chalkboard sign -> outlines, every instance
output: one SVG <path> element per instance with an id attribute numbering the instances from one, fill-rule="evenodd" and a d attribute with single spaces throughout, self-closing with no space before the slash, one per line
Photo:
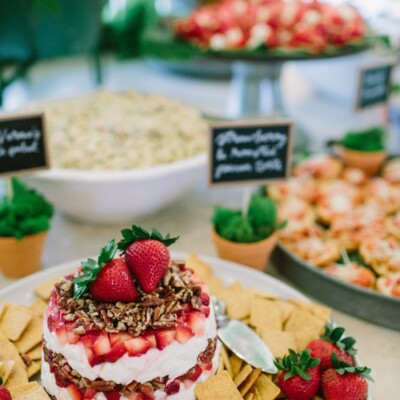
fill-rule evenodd
<path id="1" fill-rule="evenodd" d="M 49 168 L 45 129 L 44 118 L 43 114 L 15 115 L 4 116 L 0 118 L 0 175 L 13 175 L 45 169 Z"/>
<path id="2" fill-rule="evenodd" d="M 241 183 L 254 183 L 285 178 L 289 176 L 290 170 L 292 131 L 292 124 L 288 121 L 259 121 L 255 122 L 237 121 L 212 124 L 210 135 L 209 168 L 209 181 L 210 185 Z"/>
<path id="3" fill-rule="evenodd" d="M 358 95 L 356 101 L 356 109 L 361 109 L 380 104 L 385 103 L 388 99 L 390 88 L 391 72 L 393 66 L 386 64 L 387 65 L 373 66 L 361 69 L 360 74 Z"/>

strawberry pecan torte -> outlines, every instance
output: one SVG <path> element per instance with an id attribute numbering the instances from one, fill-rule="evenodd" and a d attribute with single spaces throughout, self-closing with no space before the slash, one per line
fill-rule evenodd
<path id="1" fill-rule="evenodd" d="M 134 225 L 131 230 L 122 230 L 124 239 L 117 244 L 111 240 L 101 251 L 97 261 L 90 259 L 83 263 L 74 275 L 68 276 L 55 285 L 45 314 L 43 350 L 42 384 L 53 399 L 140 400 L 187 400 L 194 399 L 194 386 L 208 378 L 215 370 L 218 356 L 215 320 L 207 288 L 184 263 L 172 261 L 166 246 L 174 242 L 177 238 L 163 237 L 154 228 L 151 234 Z M 119 248 L 122 258 L 115 257 Z"/>

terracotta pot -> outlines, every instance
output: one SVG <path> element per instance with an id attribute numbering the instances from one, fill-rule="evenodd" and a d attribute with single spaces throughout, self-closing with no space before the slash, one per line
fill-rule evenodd
<path id="1" fill-rule="evenodd" d="M 4 276 L 11 278 L 20 278 L 26 276 L 39 270 L 41 261 L 42 254 L 47 232 L 42 232 L 37 234 L 26 236 L 21 240 L 11 237 L 0 237 L 0 269 Z"/>
<path id="2" fill-rule="evenodd" d="M 346 166 L 358 168 L 364 171 L 367 175 L 372 176 L 376 175 L 386 158 L 387 154 L 385 150 L 370 152 L 359 151 L 345 148 L 341 146 L 337 146 L 337 151 L 343 162 Z"/>
<path id="3" fill-rule="evenodd" d="M 243 264 L 255 269 L 262 271 L 266 268 L 268 262 L 271 254 L 277 242 L 277 234 L 275 233 L 263 240 L 252 243 L 239 243 L 226 240 L 217 234 L 217 232 L 213 229 L 211 234 L 219 256 L 221 258 Z"/>

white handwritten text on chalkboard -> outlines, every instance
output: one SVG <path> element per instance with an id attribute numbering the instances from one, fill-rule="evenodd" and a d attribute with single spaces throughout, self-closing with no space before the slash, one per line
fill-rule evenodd
<path id="1" fill-rule="evenodd" d="M 10 174 L 32 170 L 44 169 L 48 168 L 48 164 L 45 141 L 45 134 L 43 120 L 43 115 L 35 115 L 19 116 L 0 119 L 0 174 Z"/>
<path id="2" fill-rule="evenodd" d="M 240 126 L 227 128 L 223 128 L 214 127 L 212 135 L 212 174 L 211 179 L 212 183 L 249 180 L 263 180 L 271 178 L 280 178 L 286 176 L 288 144 L 289 140 L 289 124 L 279 126 Z"/>

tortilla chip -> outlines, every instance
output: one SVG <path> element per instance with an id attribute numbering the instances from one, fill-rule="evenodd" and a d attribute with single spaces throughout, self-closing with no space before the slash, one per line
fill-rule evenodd
<path id="1" fill-rule="evenodd" d="M 32 361 L 36 361 L 41 359 L 42 353 L 42 344 L 40 343 L 27 353 L 27 355 Z"/>
<path id="2" fill-rule="evenodd" d="M 297 306 L 286 301 L 281 300 L 280 302 L 279 300 L 279 305 L 281 309 L 282 313 L 282 322 L 284 325 L 289 318 L 292 312 L 294 312 L 297 308 Z"/>
<path id="3" fill-rule="evenodd" d="M 52 280 L 45 282 L 34 289 L 34 293 L 42 299 L 47 302 L 50 298 L 50 295 L 55 283 L 59 282 L 61 278 L 53 278 Z"/>
<path id="4" fill-rule="evenodd" d="M 230 364 L 232 369 L 233 377 L 234 377 L 239 373 L 241 369 L 244 361 L 234 354 L 230 357 Z"/>
<path id="5" fill-rule="evenodd" d="M 12 304 L 8 304 L 0 321 L 0 329 L 3 334 L 10 340 L 14 341 L 18 340 L 32 319 L 32 312 L 20 306 Z"/>
<path id="6" fill-rule="evenodd" d="M 238 387 L 242 384 L 251 373 L 253 370 L 253 368 L 248 364 L 247 363 L 244 367 L 234 379 L 234 384 Z"/>
<path id="7" fill-rule="evenodd" d="M 44 315 L 47 305 L 47 303 L 43 300 L 39 298 L 36 298 L 29 307 L 29 308 L 42 318 Z"/>
<path id="8" fill-rule="evenodd" d="M 3 381 L 3 385 L 5 385 L 9 377 L 10 376 L 16 362 L 14 361 L 16 360 L 7 360 L 5 361 L 0 361 L 0 375 Z"/>
<path id="9" fill-rule="evenodd" d="M 306 310 L 309 312 L 314 316 L 321 319 L 326 322 L 328 321 L 331 315 L 332 310 L 329 308 L 313 302 L 306 300 L 291 299 L 286 303 L 290 304 L 291 303 L 295 305 L 304 310 Z"/>
<path id="10" fill-rule="evenodd" d="M 226 348 L 224 344 L 222 344 L 221 349 L 220 355 L 223 360 L 226 371 L 227 370 L 231 377 L 233 377 L 233 373 L 232 368 L 230 362 L 229 356 Z"/>
<path id="11" fill-rule="evenodd" d="M 248 393 L 244 396 L 244 400 L 254 400 L 254 393 L 248 392 L 250 393 Z"/>
<path id="12" fill-rule="evenodd" d="M 204 281 L 208 279 L 206 278 L 213 275 L 213 273 L 211 267 L 210 267 L 200 259 L 197 255 L 193 254 L 189 254 L 186 259 L 185 262 L 185 267 L 189 269 L 192 269 L 197 276 Z"/>
<path id="13" fill-rule="evenodd" d="M 197 385 L 194 390 L 197 399 L 200 400 L 242 400 L 242 397 L 233 382 L 232 379 L 227 371 L 224 371 L 220 373 Z"/>
<path id="14" fill-rule="evenodd" d="M 295 336 L 292 332 L 288 332 L 277 330 L 273 330 L 266 328 L 268 329 L 263 329 L 261 335 L 260 335 L 263 340 L 271 350 L 275 358 L 281 358 L 288 353 L 288 349 L 290 348 L 297 351 L 297 344 Z"/>
<path id="15" fill-rule="evenodd" d="M 225 366 L 224 367 L 224 363 L 222 357 L 220 357 L 218 363 L 217 369 L 216 370 L 216 374 L 217 374 L 223 371 Z"/>
<path id="16" fill-rule="evenodd" d="M 30 382 L 24 385 L 10 389 L 11 394 L 13 400 L 49 400 L 49 396 L 45 392 L 44 388 L 34 381 L 35 382 Z"/>
<path id="17" fill-rule="evenodd" d="M 28 381 L 25 364 L 20 357 L 16 348 L 0 331 L 0 360 L 14 360 L 15 362 L 14 366 L 8 378 L 5 386 L 8 388 L 24 384 Z"/>
<path id="18" fill-rule="evenodd" d="M 225 301 L 227 309 L 227 313 L 230 318 L 235 319 L 244 319 L 249 317 L 252 300 L 254 296 L 252 289 L 244 288 L 241 283 L 238 281 L 220 293 L 220 298 Z"/>
<path id="19" fill-rule="evenodd" d="M 41 362 L 34 361 L 33 360 L 27 368 L 27 372 L 28 378 L 30 378 L 37 374 L 40 371 L 41 367 Z"/>
<path id="20" fill-rule="evenodd" d="M 18 350 L 20 354 L 27 353 L 37 345 L 41 343 L 42 339 L 43 331 L 43 324 L 41 318 L 35 316 L 30 322 L 20 338 L 14 343 Z"/>
<path id="21" fill-rule="evenodd" d="M 288 320 L 285 325 L 284 330 L 288 332 L 292 332 L 294 334 L 297 344 L 298 350 L 300 351 L 306 348 L 306 347 L 310 341 L 318 337 L 324 332 L 325 322 L 307 312 L 298 310 L 298 311 L 293 313 Z"/>
<path id="22" fill-rule="evenodd" d="M 251 306 L 251 325 L 256 328 L 262 329 L 269 328 L 269 329 L 282 330 L 283 320 L 282 310 L 279 305 L 279 302 L 262 298 L 255 296 L 252 301 Z"/>
<path id="23" fill-rule="evenodd" d="M 0 320 L 6 308 L 9 303 L 5 301 L 1 301 L 0 304 Z"/>
<path id="24" fill-rule="evenodd" d="M 254 388 L 254 400 L 262 400 L 257 388 Z"/>
<path id="25" fill-rule="evenodd" d="M 245 381 L 240 385 L 239 390 L 242 396 L 245 396 L 250 390 L 253 386 L 257 380 L 261 373 L 261 369 L 254 369 Z"/>
<path id="26" fill-rule="evenodd" d="M 258 393 L 260 399 L 263 400 L 272 400 L 276 398 L 279 394 L 281 389 L 277 386 L 269 379 L 263 374 L 261 374 L 257 380 L 255 386 L 255 392 Z"/>

